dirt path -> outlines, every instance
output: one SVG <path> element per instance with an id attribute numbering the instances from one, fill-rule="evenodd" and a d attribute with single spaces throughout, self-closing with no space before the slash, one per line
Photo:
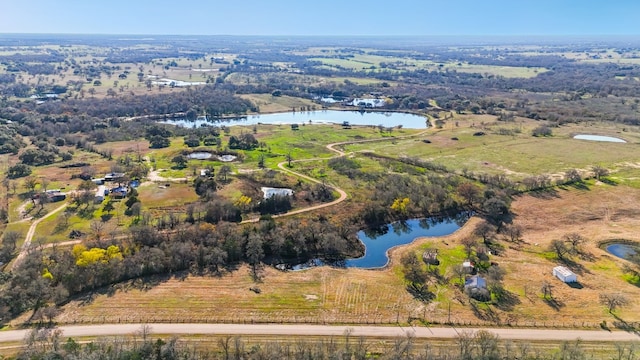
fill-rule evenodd
<path id="1" fill-rule="evenodd" d="M 493 333 L 503 340 L 556 341 L 570 341 L 579 340 L 589 342 L 608 342 L 639 341 L 640 337 L 636 334 L 620 331 L 588 330 L 521 329 L 505 328 L 465 328 L 443 327 L 432 328 L 424 327 L 414 327 L 350 326 L 311 325 L 299 324 L 293 325 L 259 324 L 147 324 L 152 334 L 213 335 L 270 335 L 285 336 L 289 335 L 304 336 L 344 336 L 347 332 L 354 337 L 402 337 L 411 336 L 419 338 L 448 339 L 455 339 L 463 332 L 472 333 L 483 330 Z M 71 337 L 131 335 L 140 330 L 143 324 L 106 324 L 102 325 L 70 326 L 62 326 L 58 328 L 63 332 L 63 338 Z M 12 342 L 24 340 L 29 330 L 0 331 L 0 342 Z"/>
<path id="2" fill-rule="evenodd" d="M 15 222 L 28 221 L 32 219 L 32 216 L 26 217 L 26 207 L 32 202 L 28 200 L 20 204 L 16 210 L 17 214 L 18 213 L 21 220 Z"/>
<path id="3" fill-rule="evenodd" d="M 66 203 L 53 210 L 41 218 L 38 219 L 32 223 L 28 231 L 23 244 L 18 255 L 15 260 L 10 267 L 12 269 L 19 264 L 26 255 L 31 245 L 32 240 L 35 233 L 36 228 L 39 223 L 67 207 L 68 203 Z"/>
<path id="4" fill-rule="evenodd" d="M 154 169 L 153 165 L 148 156 L 145 156 L 143 159 L 149 164 L 149 168 L 150 168 L 149 172 L 147 176 L 150 182 L 185 182 L 189 179 L 185 178 L 171 178 L 161 177 L 160 172 L 164 170 L 162 169 Z"/>

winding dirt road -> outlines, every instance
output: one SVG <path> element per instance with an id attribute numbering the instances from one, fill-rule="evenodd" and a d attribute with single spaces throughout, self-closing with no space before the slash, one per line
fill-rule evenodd
<path id="1" fill-rule="evenodd" d="M 639 341 L 640 337 L 636 334 L 620 331 L 588 330 L 513 329 L 509 328 L 464 328 L 442 327 L 431 328 L 423 327 L 352 326 L 308 325 L 242 324 L 144 324 L 150 326 L 152 334 L 197 335 L 268 335 L 285 336 L 289 335 L 306 336 L 342 336 L 346 334 L 357 337 L 401 337 L 410 336 L 418 338 L 447 339 L 454 339 L 462 333 L 474 333 L 480 330 L 488 331 L 498 336 L 503 340 L 555 341 L 571 341 L 575 340 L 605 342 L 620 342 Z M 112 336 L 132 335 L 141 329 L 143 324 L 103 324 L 105 325 L 63 326 L 57 328 L 63 331 L 63 337 Z M 13 342 L 23 340 L 30 330 L 0 331 L 0 342 Z"/>
<path id="2" fill-rule="evenodd" d="M 327 149 L 336 153 L 336 155 L 329 158 L 313 158 L 296 160 L 292 160 L 291 163 L 297 163 L 324 160 L 328 160 L 333 158 L 346 156 L 348 154 L 341 150 L 334 148 L 337 146 L 360 143 L 394 140 L 419 136 L 427 132 L 426 129 L 425 131 L 415 134 L 397 137 L 382 138 L 358 140 L 333 143 L 326 145 Z M 316 210 L 319 209 L 336 205 L 347 199 L 348 195 L 344 190 L 334 185 L 326 185 L 340 194 L 339 198 L 330 202 L 317 205 L 272 216 L 275 218 L 289 216 Z M 322 181 L 295 171 L 285 165 L 289 162 L 288 161 L 284 161 L 277 164 L 278 168 L 283 171 L 312 182 L 320 184 Z M 247 223 L 258 222 L 260 218 L 255 218 L 242 221 L 242 223 Z"/>

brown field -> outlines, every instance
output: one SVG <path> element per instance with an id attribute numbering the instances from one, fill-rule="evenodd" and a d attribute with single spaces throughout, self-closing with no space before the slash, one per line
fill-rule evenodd
<path id="1" fill-rule="evenodd" d="M 523 242 L 517 245 L 501 241 L 505 248 L 502 254 L 491 259 L 506 269 L 505 288 L 517 297 L 512 309 L 504 310 L 482 306 L 474 313 L 466 297 L 452 287 L 445 285 L 431 285 L 430 289 L 436 293 L 436 301 L 426 304 L 413 299 L 405 289 L 397 259 L 402 252 L 416 250 L 428 243 L 444 251 L 457 246 L 456 242 L 470 234 L 477 219 L 471 221 L 459 231 L 446 238 L 422 239 L 392 252 L 392 265 L 383 270 L 339 269 L 324 267 L 298 272 L 282 272 L 265 267 L 263 282 L 253 283 L 246 267 L 215 277 L 182 276 L 162 277 L 122 285 L 82 299 L 77 299 L 66 305 L 58 320 L 65 323 L 84 322 L 151 322 L 158 321 L 356 323 L 405 323 L 412 318 L 425 320 L 432 323 L 446 323 L 451 307 L 451 322 L 461 325 L 507 324 L 517 326 L 597 327 L 603 319 L 611 323 L 615 320 L 598 301 L 599 293 L 619 291 L 632 300 L 632 304 L 618 311 L 616 315 L 628 322 L 638 321 L 640 289 L 624 281 L 620 268 L 624 261 L 610 256 L 598 247 L 599 242 L 610 239 L 640 240 L 637 215 L 640 211 L 640 191 L 622 186 L 595 185 L 589 190 L 568 189 L 538 197 L 523 196 L 514 201 L 515 223 L 524 226 Z M 589 240 L 584 250 L 592 255 L 589 260 L 574 258 L 580 286 L 571 287 L 550 276 L 555 262 L 546 250 L 548 242 L 570 232 L 578 232 Z M 553 284 L 554 307 L 542 299 L 540 287 L 545 280 Z M 248 289 L 255 285 L 262 291 L 258 295 Z"/>

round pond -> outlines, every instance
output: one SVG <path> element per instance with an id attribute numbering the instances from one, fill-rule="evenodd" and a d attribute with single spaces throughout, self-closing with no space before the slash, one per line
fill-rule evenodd
<path id="1" fill-rule="evenodd" d="M 640 245 L 636 244 L 624 243 L 617 243 L 609 243 L 605 245 L 605 250 L 609 253 L 619 258 L 627 260 L 631 257 L 637 254 L 640 249 Z"/>
<path id="2" fill-rule="evenodd" d="M 577 135 L 576 135 L 572 138 L 579 140 L 587 140 L 592 141 L 609 142 L 622 143 L 626 143 L 626 141 L 622 139 L 614 137 L 597 135 L 581 134 Z"/>
<path id="3" fill-rule="evenodd" d="M 195 152 L 188 155 L 187 154 L 187 158 L 191 159 L 202 160 L 210 159 L 213 155 L 211 153 L 205 152 Z"/>
<path id="4" fill-rule="evenodd" d="M 218 155 L 218 159 L 223 162 L 233 162 L 237 157 L 233 155 L 227 154 L 219 156 Z"/>

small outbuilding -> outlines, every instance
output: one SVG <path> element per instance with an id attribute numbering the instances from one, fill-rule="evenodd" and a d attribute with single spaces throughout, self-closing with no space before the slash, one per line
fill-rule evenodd
<path id="1" fill-rule="evenodd" d="M 462 264 L 463 270 L 464 268 L 465 273 L 470 274 L 474 274 L 476 273 L 476 269 L 474 263 L 469 260 L 465 260 Z"/>
<path id="2" fill-rule="evenodd" d="M 104 201 L 105 197 L 109 192 L 108 191 L 104 185 L 99 185 L 96 191 L 94 198 L 94 203 L 98 204 Z"/>
<path id="3" fill-rule="evenodd" d="M 486 289 L 487 287 L 486 280 L 480 276 L 476 275 L 474 275 L 466 279 L 465 284 L 465 288 L 466 290 L 475 289 Z"/>
<path id="4" fill-rule="evenodd" d="M 479 301 L 487 301 L 491 299 L 491 295 L 487 287 L 487 283 L 485 279 L 478 275 L 474 275 L 469 277 L 465 280 L 464 289 L 465 293 L 469 296 Z"/>
<path id="5" fill-rule="evenodd" d="M 558 266 L 553 268 L 553 275 L 562 281 L 566 283 L 573 283 L 577 282 L 577 275 L 567 268 L 563 266 Z"/>

